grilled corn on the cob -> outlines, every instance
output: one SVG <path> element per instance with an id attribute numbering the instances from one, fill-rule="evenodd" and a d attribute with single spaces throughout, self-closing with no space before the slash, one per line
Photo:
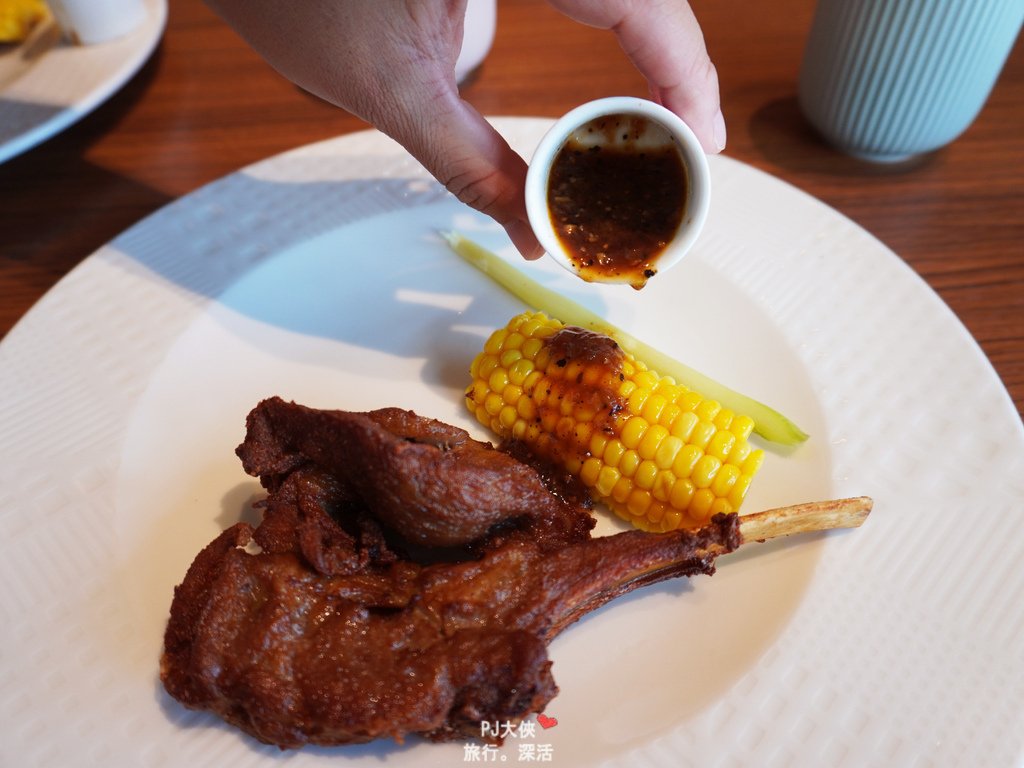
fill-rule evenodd
<path id="1" fill-rule="evenodd" d="M 754 423 L 749 417 L 735 414 L 666 377 L 661 377 L 623 350 L 608 336 L 561 323 L 541 313 L 525 312 L 492 335 L 471 365 L 473 382 L 466 392 L 467 404 L 478 420 L 501 436 L 522 439 L 536 454 L 564 466 L 587 486 L 594 498 L 608 505 L 619 516 L 646 530 L 669 530 L 702 525 L 715 513 L 738 511 L 763 458 L 763 450 L 753 448 L 747 440 Z"/>

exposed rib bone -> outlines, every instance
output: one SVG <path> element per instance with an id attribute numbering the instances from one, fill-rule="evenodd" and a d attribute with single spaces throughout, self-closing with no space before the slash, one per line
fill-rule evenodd
<path id="1" fill-rule="evenodd" d="M 745 544 L 800 533 L 841 528 L 859 527 L 867 518 L 873 506 L 872 500 L 868 496 L 844 499 L 810 502 L 741 516 L 740 530 Z"/>

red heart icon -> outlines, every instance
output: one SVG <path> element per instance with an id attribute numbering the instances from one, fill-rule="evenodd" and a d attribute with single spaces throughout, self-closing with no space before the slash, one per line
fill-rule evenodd
<path id="1" fill-rule="evenodd" d="M 537 718 L 538 722 L 542 727 L 543 729 L 547 729 L 556 726 L 558 722 L 557 719 L 549 717 L 543 714 L 539 714 Z"/>

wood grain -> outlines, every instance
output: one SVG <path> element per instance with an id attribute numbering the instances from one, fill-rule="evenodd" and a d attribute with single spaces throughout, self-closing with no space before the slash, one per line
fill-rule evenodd
<path id="1" fill-rule="evenodd" d="M 1024 133 L 1024 45 L 1019 40 L 984 110 L 968 131 L 947 148 L 903 166 L 881 168 L 860 163 L 831 150 L 807 127 L 795 103 L 796 85 L 803 45 L 813 12 L 813 0 L 692 0 L 720 78 L 730 140 L 726 154 L 788 181 L 850 217 L 894 250 L 942 297 L 982 346 L 1021 412 L 1024 404 Z M 24 313 L 74 265 L 126 228 L 171 201 L 241 167 L 289 149 L 367 127 L 360 120 L 305 93 L 280 77 L 198 0 L 172 0 L 166 35 L 154 56 L 120 93 L 64 133 L 0 166 L 0 335 L 5 335 Z M 485 114 L 557 117 L 585 100 L 611 95 L 645 95 L 646 88 L 609 33 L 586 28 L 564 18 L 540 0 L 499 0 L 499 27 L 494 47 L 479 75 L 464 88 L 464 98 Z"/>

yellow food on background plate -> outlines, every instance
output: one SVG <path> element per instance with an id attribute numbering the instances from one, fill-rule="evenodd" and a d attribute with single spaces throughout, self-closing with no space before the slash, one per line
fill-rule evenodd
<path id="1" fill-rule="evenodd" d="M 493 333 L 471 365 L 472 383 L 466 393 L 467 405 L 480 422 L 504 438 L 519 438 L 537 454 L 558 464 L 581 480 L 595 499 L 606 504 L 620 517 L 645 530 L 664 531 L 702 526 L 716 513 L 738 512 L 765 454 L 747 441 L 755 422 L 748 416 L 737 414 L 668 377 L 662 377 L 621 348 L 609 335 L 556 321 L 542 313 L 524 312 Z"/>
<path id="2" fill-rule="evenodd" d="M 0 0 L 0 43 L 18 43 L 24 41 L 38 24 L 47 18 L 49 12 L 47 6 L 40 0 Z"/>

